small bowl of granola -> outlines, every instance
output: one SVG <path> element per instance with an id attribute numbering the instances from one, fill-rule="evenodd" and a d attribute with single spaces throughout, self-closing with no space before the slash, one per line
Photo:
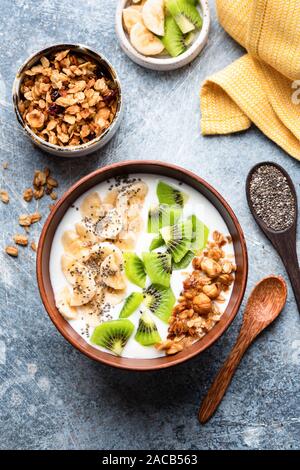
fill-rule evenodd
<path id="1" fill-rule="evenodd" d="M 13 97 L 14 107 L 18 121 L 26 133 L 37 146 L 46 151 L 57 156 L 72 157 L 83 156 L 100 149 L 114 136 L 119 126 L 122 109 L 122 98 L 120 82 L 115 70 L 107 59 L 95 51 L 83 45 L 65 44 L 58 44 L 44 49 L 31 56 L 21 67 L 18 72 L 13 87 Z"/>

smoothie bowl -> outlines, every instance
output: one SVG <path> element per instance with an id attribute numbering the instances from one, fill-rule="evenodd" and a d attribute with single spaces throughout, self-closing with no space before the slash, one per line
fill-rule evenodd
<path id="1" fill-rule="evenodd" d="M 246 247 L 242 230 L 232 210 L 221 196 L 201 178 L 182 168 L 158 162 L 121 162 L 96 171 L 82 179 L 66 192 L 50 214 L 43 229 L 38 247 L 37 266 L 38 284 L 43 302 L 52 321 L 65 338 L 74 346 L 89 357 L 115 367 L 136 370 L 154 370 L 178 364 L 202 352 L 221 336 L 236 315 L 244 294 L 248 271 Z"/>

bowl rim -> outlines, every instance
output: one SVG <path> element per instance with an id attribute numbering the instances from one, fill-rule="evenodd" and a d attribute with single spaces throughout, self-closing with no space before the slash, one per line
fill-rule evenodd
<path id="1" fill-rule="evenodd" d="M 54 151 L 59 153 L 63 156 L 68 154 L 74 156 L 75 156 L 85 150 L 92 149 L 95 145 L 95 150 L 97 150 L 97 146 L 107 135 L 113 131 L 115 127 L 119 125 L 119 121 L 123 110 L 123 99 L 121 83 L 118 75 L 115 69 L 109 60 L 101 53 L 92 48 L 91 47 L 81 43 L 55 43 L 53 44 L 45 45 L 45 47 L 36 51 L 26 58 L 18 69 L 13 83 L 12 92 L 12 97 L 15 114 L 20 125 L 32 141 L 36 144 L 41 146 L 50 153 Z M 111 75 L 118 88 L 119 95 L 118 104 L 115 116 L 109 127 L 98 137 L 87 143 L 71 147 L 67 146 L 62 147 L 58 145 L 49 143 L 40 138 L 26 123 L 22 117 L 18 107 L 20 88 L 23 79 L 23 75 L 31 62 L 35 60 L 38 61 L 39 56 L 44 55 L 46 56 L 54 52 L 65 49 L 80 50 L 94 58 L 94 60 L 102 61 L 106 64 Z"/>
<path id="2" fill-rule="evenodd" d="M 83 177 L 70 187 L 57 202 L 47 218 L 44 225 L 39 239 L 36 262 L 36 270 L 38 287 L 43 304 L 51 320 L 57 329 L 68 342 L 79 351 L 91 359 L 101 363 L 121 369 L 136 371 L 150 371 L 163 369 L 177 365 L 191 359 L 210 347 L 222 336 L 231 324 L 237 314 L 243 299 L 247 283 L 248 273 L 248 258 L 246 242 L 242 228 L 235 214 L 229 205 L 216 189 L 199 176 L 192 172 L 179 166 L 154 160 L 130 160 L 111 164 L 96 170 Z M 165 170 L 170 169 L 175 172 L 185 174 L 189 179 L 193 179 L 207 190 L 212 193 L 228 214 L 232 221 L 238 234 L 237 238 L 241 248 L 241 256 L 244 269 L 241 273 L 241 284 L 234 304 L 231 309 L 230 316 L 218 334 L 210 338 L 205 346 L 201 348 L 201 341 L 196 342 L 200 346 L 194 351 L 188 351 L 189 347 L 183 356 L 177 354 L 173 356 L 168 356 L 169 361 L 153 365 L 153 359 L 146 360 L 130 358 L 122 358 L 120 359 L 137 362 L 135 366 L 116 362 L 116 356 L 101 351 L 90 345 L 84 340 L 84 344 L 90 346 L 89 350 L 80 345 L 82 337 L 76 332 L 75 338 L 67 332 L 64 326 L 64 321 L 72 329 L 73 335 L 75 331 L 61 315 L 56 317 L 55 313 L 57 311 L 56 307 L 52 305 L 48 297 L 43 277 L 43 266 L 44 248 L 49 228 L 54 216 L 73 192 L 90 180 L 92 180 L 99 175 L 104 175 L 111 170 L 120 169 L 129 174 L 134 172 L 129 170 L 137 165 L 146 166 L 153 166 L 153 174 L 155 174 L 155 167 L 161 167 Z M 137 364 L 140 361 L 146 362 L 147 366 Z M 103 352 L 103 358 L 98 356 L 99 352 Z M 52 242 L 53 237 L 49 250 L 49 259 Z M 59 220 L 61 221 L 67 209 Z M 166 357 L 156 358 L 157 359 L 166 359 Z M 49 263 L 47 263 L 47 268 L 49 271 Z"/>
<path id="3" fill-rule="evenodd" d="M 166 58 L 164 57 L 146 56 L 140 53 L 133 47 L 123 26 L 122 12 L 129 0 L 119 0 L 116 11 L 115 22 L 116 31 L 121 47 L 131 60 L 136 61 L 139 65 L 156 70 L 163 70 L 167 71 L 176 69 L 186 65 L 196 58 L 200 53 L 207 41 L 210 28 L 210 24 L 211 20 L 210 15 L 210 10 L 208 0 L 199 0 L 200 5 L 203 15 L 203 26 L 197 38 L 191 46 L 182 54 L 176 57 L 170 57 Z"/>

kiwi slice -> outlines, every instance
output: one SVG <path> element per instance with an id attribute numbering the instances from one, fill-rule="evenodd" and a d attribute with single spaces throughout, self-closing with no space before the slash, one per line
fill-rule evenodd
<path id="1" fill-rule="evenodd" d="M 186 34 L 195 29 L 195 27 L 202 29 L 202 19 L 200 14 L 195 5 L 193 5 L 191 1 L 185 0 L 166 0 L 166 6 L 168 11 L 173 17 L 183 34 Z"/>
<path id="2" fill-rule="evenodd" d="M 207 243 L 209 234 L 209 229 L 203 222 L 198 219 L 196 215 L 191 215 L 188 219 L 192 221 L 192 228 L 193 232 L 191 246 L 192 250 L 197 251 L 195 252 L 201 251 L 204 249 Z"/>
<path id="3" fill-rule="evenodd" d="M 195 33 L 196 32 L 192 31 L 190 32 L 184 36 L 184 43 L 187 48 L 190 44 L 191 45 L 195 38 Z"/>
<path id="4" fill-rule="evenodd" d="M 134 284 L 144 289 L 146 281 L 146 274 L 143 262 L 136 254 L 131 252 L 123 253 L 125 265 L 125 272 L 128 279 Z"/>
<path id="5" fill-rule="evenodd" d="M 140 317 L 138 326 L 135 337 L 135 340 L 144 346 L 150 346 L 155 344 L 161 341 L 161 337 L 160 336 L 156 325 L 151 316 L 148 312 L 144 312 Z"/>
<path id="6" fill-rule="evenodd" d="M 149 253 L 143 253 L 143 259 L 146 271 L 152 283 L 161 285 L 165 287 L 170 287 L 170 279 L 172 271 L 172 259 L 170 253 L 152 252 Z"/>
<path id="7" fill-rule="evenodd" d="M 167 204 L 172 206 L 177 205 L 181 207 L 183 207 L 188 198 L 187 194 L 168 184 L 162 181 L 160 181 L 157 186 L 157 191 L 156 189 L 158 199 L 161 204 Z"/>
<path id="8" fill-rule="evenodd" d="M 183 33 L 176 22 L 172 16 L 168 15 L 165 19 L 165 28 L 164 35 L 161 39 L 164 46 L 167 51 L 172 57 L 176 57 L 185 52 L 186 48 L 184 41 Z"/>
<path id="9" fill-rule="evenodd" d="M 195 255 L 193 251 L 189 250 L 186 254 L 181 260 L 181 261 L 177 263 L 173 262 L 172 267 L 175 270 L 179 270 L 187 268 L 189 266 Z"/>
<path id="10" fill-rule="evenodd" d="M 153 238 L 149 247 L 149 250 L 152 251 L 164 245 L 165 243 L 160 233 L 157 237 Z"/>
<path id="11" fill-rule="evenodd" d="M 189 250 L 191 246 L 192 232 L 192 221 L 193 220 L 189 219 L 184 222 L 176 225 L 162 228 L 160 232 L 166 244 L 168 252 L 172 255 L 173 260 L 175 263 L 179 263 Z"/>
<path id="12" fill-rule="evenodd" d="M 172 309 L 176 301 L 174 294 L 171 288 L 165 288 L 159 285 L 155 284 L 151 284 L 148 288 L 144 290 L 144 304 L 148 307 L 150 311 L 163 321 L 167 323 L 171 314 Z"/>
<path id="13" fill-rule="evenodd" d="M 161 228 L 169 225 L 173 225 L 177 222 L 180 217 L 182 213 L 182 208 L 179 206 L 171 206 L 167 204 L 159 204 L 161 205 L 151 207 L 148 213 L 148 233 L 158 233 Z"/>
<path id="14" fill-rule="evenodd" d="M 140 292 L 132 292 L 125 300 L 123 306 L 120 313 L 119 318 L 126 318 L 130 316 L 133 312 L 135 312 L 143 300 L 143 294 Z"/>
<path id="15" fill-rule="evenodd" d="M 119 320 L 114 320 L 103 323 L 95 328 L 91 338 L 91 343 L 102 347 L 114 353 L 115 355 L 120 356 L 134 329 L 133 323 L 127 319 L 117 319 Z"/>

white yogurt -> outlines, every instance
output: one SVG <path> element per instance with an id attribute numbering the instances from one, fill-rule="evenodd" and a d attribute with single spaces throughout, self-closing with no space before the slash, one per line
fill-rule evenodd
<path id="1" fill-rule="evenodd" d="M 184 207 L 183 214 L 184 219 L 191 215 L 195 214 L 200 220 L 206 224 L 210 231 L 209 239 L 215 229 L 225 235 L 229 235 L 228 229 L 222 217 L 215 207 L 201 194 L 191 187 L 170 178 L 158 175 L 136 174 L 129 176 L 142 179 L 148 186 L 149 191 L 146 197 L 142 213 L 145 228 L 140 234 L 134 251 L 140 256 L 144 252 L 148 252 L 151 241 L 156 235 L 147 233 L 147 219 L 150 206 L 158 203 L 156 192 L 157 182 L 161 180 L 174 186 L 188 194 L 189 198 Z M 55 296 L 68 284 L 61 268 L 61 258 L 64 253 L 62 242 L 62 235 L 67 230 L 74 230 L 74 225 L 82 219 L 79 208 L 84 198 L 90 193 L 97 191 L 103 199 L 114 179 L 97 185 L 77 199 L 73 206 L 69 208 L 58 226 L 52 244 L 50 256 L 50 279 Z M 122 356 L 130 358 L 153 358 L 165 355 L 151 346 L 145 347 L 139 344 L 132 335 L 123 351 Z M 181 271 L 173 271 L 171 278 L 171 287 L 177 299 L 182 289 L 182 284 L 186 273 L 192 271 L 192 265 Z M 68 322 L 88 343 L 93 331 L 93 327 L 88 327 L 88 338 L 85 333 L 87 329 L 85 321 L 79 318 Z M 155 322 L 162 340 L 166 339 L 167 335 L 168 325 L 154 315 L 150 314 Z M 113 319 L 117 319 L 124 302 L 112 308 L 110 312 Z M 233 244 L 227 244 L 224 248 L 225 254 L 231 256 L 234 263 Z M 137 311 L 128 318 L 137 327 L 141 311 Z M 232 288 L 225 295 L 227 300 L 220 306 L 220 312 L 224 311 L 229 301 Z M 128 282 L 127 295 L 140 289 L 135 285 Z M 95 345 L 91 345 L 96 348 L 111 353 Z"/>

